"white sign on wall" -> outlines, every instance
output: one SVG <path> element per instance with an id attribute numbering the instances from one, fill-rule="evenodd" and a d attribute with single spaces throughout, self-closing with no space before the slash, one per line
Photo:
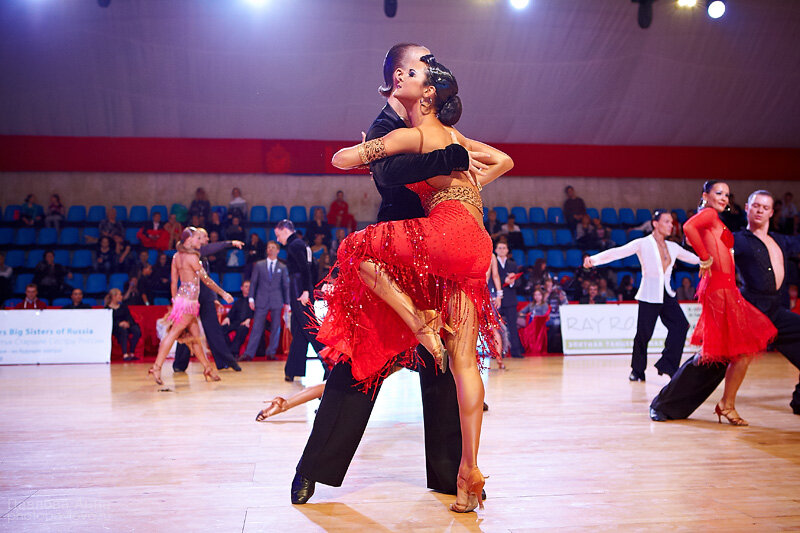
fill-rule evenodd
<path id="1" fill-rule="evenodd" d="M 0 365 L 33 364 L 99 363 L 110 363 L 111 349 L 112 310 L 108 309 L 70 310 L 47 309 L 39 311 L 35 310 L 16 310 L 0 311 Z"/>
<path id="2" fill-rule="evenodd" d="M 592 305 L 567 305 L 560 308 L 563 345 L 564 355 L 581 354 L 620 354 L 631 353 L 637 325 L 638 304 L 619 303 Z M 693 347 L 688 343 L 700 315 L 701 305 L 696 303 L 681 303 L 681 307 L 690 325 L 684 349 L 686 351 L 696 351 L 698 347 Z M 648 346 L 648 353 L 660 353 L 663 349 L 667 331 L 659 318 L 652 338 Z"/>

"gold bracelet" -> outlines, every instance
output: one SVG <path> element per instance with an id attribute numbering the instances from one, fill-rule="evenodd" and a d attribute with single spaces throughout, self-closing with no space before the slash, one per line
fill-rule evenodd
<path id="1" fill-rule="evenodd" d="M 358 145 L 358 153 L 363 165 L 366 165 L 373 161 L 384 158 L 387 156 L 383 140 L 383 138 L 379 138 L 364 142 Z"/>

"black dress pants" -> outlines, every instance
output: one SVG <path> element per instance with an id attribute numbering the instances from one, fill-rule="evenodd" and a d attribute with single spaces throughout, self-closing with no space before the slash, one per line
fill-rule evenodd
<path id="1" fill-rule="evenodd" d="M 208 346 L 213 356 L 217 368 L 222 369 L 232 365 L 235 361 L 218 319 L 214 302 L 200 301 L 199 317 L 202 324 Z M 188 366 L 191 353 L 188 347 L 184 343 L 179 343 L 176 349 L 175 358 L 173 362 L 173 371 L 185 371 Z"/>
<path id="2" fill-rule="evenodd" d="M 297 467 L 297 472 L 311 480 L 333 486 L 340 486 L 364 433 L 380 386 L 365 392 L 358 389 L 349 363 L 342 362 L 335 365 L 331 371 L 307 444 Z M 433 357 L 423 349 L 417 348 L 425 364 L 419 368 L 424 422 L 427 483 L 429 488 L 442 492 L 454 494 L 456 490 L 456 479 L 461 453 L 461 434 L 457 398 L 452 373 L 438 374 Z"/>
<path id="3" fill-rule="evenodd" d="M 250 331 L 249 327 L 240 324 L 237 326 L 227 325 L 229 326 L 223 326 L 223 332 L 227 340 L 231 332 L 235 332 L 233 340 L 229 342 L 230 351 L 234 357 L 238 356 L 241 350 L 241 347 Z"/>
<path id="4" fill-rule="evenodd" d="M 658 318 L 660 317 L 668 332 L 661 358 L 655 364 L 655 368 L 661 372 L 672 375 L 678 370 L 689 326 L 688 322 L 676 298 L 669 295 L 665 290 L 663 303 L 652 303 L 640 301 L 638 305 L 638 312 L 637 329 L 633 344 L 631 366 L 633 371 L 640 375 L 644 374 L 647 362 L 647 348 L 652 336 Z"/>
<path id="5" fill-rule="evenodd" d="M 513 357 L 521 357 L 523 354 L 523 349 L 519 338 L 517 322 L 518 312 L 516 306 L 508 306 L 499 308 L 499 311 L 505 323 L 508 330 L 510 345 L 510 355 Z"/>
<path id="6" fill-rule="evenodd" d="M 308 346 L 310 343 L 317 354 L 324 348 L 323 344 L 316 340 L 315 332 L 309 329 L 311 325 L 311 319 L 305 314 L 313 311 L 313 307 L 308 307 L 304 306 L 294 298 L 291 298 L 291 330 L 292 338 L 285 366 L 285 376 L 290 377 L 306 376 L 306 365 Z M 324 361 L 320 357 L 327 380 L 329 370 Z"/>
<path id="7" fill-rule="evenodd" d="M 130 328 L 125 328 L 115 325 L 112 329 L 112 334 L 116 337 L 121 349 L 123 355 L 128 354 L 133 354 L 141 336 L 140 328 L 137 323 L 130 321 Z"/>

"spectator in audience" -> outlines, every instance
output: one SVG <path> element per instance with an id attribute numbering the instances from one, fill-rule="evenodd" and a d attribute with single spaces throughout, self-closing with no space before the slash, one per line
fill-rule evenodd
<path id="1" fill-rule="evenodd" d="M 243 221 L 247 220 L 248 208 L 247 201 L 242 196 L 240 188 L 234 187 L 231 192 L 231 198 L 228 209 L 227 216 L 229 220 L 233 218 L 233 216 L 238 216 Z"/>
<path id="2" fill-rule="evenodd" d="M 233 240 L 242 241 L 246 241 L 246 235 L 245 231 L 241 225 L 239 217 L 234 216 L 225 231 L 225 239 L 233 241 Z"/>
<path id="3" fill-rule="evenodd" d="M 35 267 L 33 283 L 37 285 L 38 291 L 43 297 L 51 301 L 55 298 L 61 297 L 65 292 L 65 279 L 72 279 L 72 275 L 64 265 L 56 264 L 54 260 L 54 252 L 51 250 L 46 250 L 42 261 Z"/>
<path id="4" fill-rule="evenodd" d="M 131 277 L 124 283 L 122 300 L 127 305 L 150 305 L 150 299 L 144 289 L 147 284 L 144 276 L 152 276 L 152 266 L 149 265 L 143 269 L 142 278 Z M 142 283 L 143 287 L 140 287 L 140 283 Z"/>
<path id="5" fill-rule="evenodd" d="M 694 286 L 692 284 L 692 280 L 687 276 L 682 279 L 680 286 L 676 290 L 676 299 L 680 301 L 691 301 L 696 299 L 695 296 L 696 291 Z"/>
<path id="6" fill-rule="evenodd" d="M 563 352 L 561 330 L 560 307 L 569 303 L 566 295 L 559 284 L 555 283 L 552 278 L 545 278 L 543 290 L 545 297 L 545 301 L 548 305 L 550 309 L 550 315 L 546 324 L 547 328 L 547 351 L 550 353 L 559 353 Z"/>
<path id="7" fill-rule="evenodd" d="M 779 221 L 782 216 L 783 206 L 782 201 L 778 199 L 775 199 L 773 207 L 773 215 L 769 223 L 769 232 L 776 232 L 780 233 L 780 226 Z"/>
<path id="8" fill-rule="evenodd" d="M 530 282 L 532 285 L 531 295 L 534 289 L 544 286 L 545 279 L 552 277 L 545 258 L 539 258 L 535 261 L 530 274 Z"/>
<path id="9" fill-rule="evenodd" d="M 20 209 L 20 222 L 26 226 L 36 226 L 40 224 L 44 217 L 44 211 L 41 205 L 36 203 L 36 196 L 32 193 L 27 195 Z"/>
<path id="10" fill-rule="evenodd" d="M 614 291 L 609 287 L 607 278 L 601 277 L 597 280 L 598 291 L 598 295 L 606 301 L 612 300 L 616 300 L 616 295 Z"/>
<path id="11" fill-rule="evenodd" d="M 42 300 L 38 298 L 38 289 L 35 283 L 29 283 L 26 287 L 24 300 L 13 307 L 16 309 L 36 309 L 41 310 L 47 308 L 47 305 Z"/>
<path id="12" fill-rule="evenodd" d="M 346 230 L 342 227 L 337 228 L 335 238 L 332 242 L 330 252 L 332 257 L 332 261 L 335 262 L 340 244 L 345 238 L 347 234 Z"/>
<path id="13" fill-rule="evenodd" d="M 592 222 L 588 214 L 584 214 L 581 218 L 580 223 L 575 227 L 574 232 L 577 245 L 582 248 L 593 248 L 597 247 L 598 241 L 598 237 L 595 226 Z"/>
<path id="14" fill-rule="evenodd" d="M 800 299 L 798 299 L 798 286 L 794 284 L 790 284 L 788 288 L 789 302 L 789 308 L 792 313 L 800 314 Z"/>
<path id="15" fill-rule="evenodd" d="M 487 214 L 487 218 L 485 222 L 485 228 L 488 234 L 489 234 L 493 241 L 502 235 L 502 226 L 497 219 L 497 214 L 495 210 L 491 209 Z"/>
<path id="16" fill-rule="evenodd" d="M 128 273 L 135 263 L 136 259 L 130 243 L 120 234 L 114 234 L 113 241 L 113 248 L 115 260 L 113 272 L 122 273 Z"/>
<path id="17" fill-rule="evenodd" d="M 158 255 L 156 263 L 152 269 L 152 281 L 144 285 L 140 282 L 140 287 L 142 291 L 147 293 L 151 302 L 154 297 L 159 297 L 170 298 L 171 294 L 170 284 L 171 278 L 171 263 L 170 258 L 163 252 Z"/>
<path id="18" fill-rule="evenodd" d="M 111 274 L 118 265 L 115 254 L 114 248 L 112 248 L 110 239 L 106 236 L 102 236 L 99 241 L 95 254 L 94 271 L 108 275 Z"/>
<path id="19" fill-rule="evenodd" d="M 582 253 L 582 265 L 577 268 L 569 289 L 573 300 L 578 300 L 583 296 L 588 294 L 588 283 L 592 282 L 596 283 L 601 276 L 600 269 L 588 269 L 584 267 L 585 259 L 591 255 L 587 253 Z"/>
<path id="20" fill-rule="evenodd" d="M 189 209 L 189 213 L 190 217 L 198 216 L 199 218 L 198 222 L 200 226 L 193 224 L 197 227 L 203 226 L 210 218 L 211 206 L 204 188 L 196 188 L 195 197 L 191 203 Z"/>
<path id="21" fill-rule="evenodd" d="M 322 255 L 329 252 L 327 246 L 323 243 L 324 239 L 321 233 L 314 234 L 314 239 L 310 246 L 312 252 L 312 256 L 314 261 L 319 261 Z"/>
<path id="22" fill-rule="evenodd" d="M 13 274 L 13 268 L 5 264 L 5 253 L 0 251 L 0 305 L 3 305 L 5 301 L 12 295 L 12 284 L 11 282 Z"/>
<path id="23" fill-rule="evenodd" d="M 221 323 L 225 337 L 229 344 L 231 353 L 236 357 L 240 356 L 241 348 L 249 332 L 254 312 L 250 307 L 249 298 L 251 281 L 245 279 L 240 286 L 242 296 L 234 301 L 230 310 Z M 233 339 L 230 338 L 231 331 L 235 333 Z"/>
<path id="24" fill-rule="evenodd" d="M 169 249 L 170 240 L 170 236 L 161 220 L 161 214 L 157 211 L 152 214 L 152 220 L 144 225 L 137 233 L 138 238 L 142 247 L 152 249 L 163 251 Z"/>
<path id="25" fill-rule="evenodd" d="M 623 277 L 619 285 L 618 290 L 618 296 L 620 301 L 631 301 L 635 300 L 635 296 L 637 291 L 633 284 L 633 280 L 632 276 L 627 274 L 623 276 Z"/>
<path id="26" fill-rule="evenodd" d="M 665 239 L 682 245 L 684 241 L 685 237 L 683 231 L 682 225 L 678 219 L 678 215 L 675 211 L 671 211 L 671 215 L 673 222 L 672 230 L 669 236 Z"/>
<path id="27" fill-rule="evenodd" d="M 48 206 L 45 218 L 45 225 L 59 230 L 61 221 L 65 219 L 65 209 L 60 199 L 59 195 L 55 193 L 51 195 L 49 207 Z"/>
<path id="28" fill-rule="evenodd" d="M 611 240 L 610 235 L 610 231 L 604 226 L 601 224 L 596 225 L 596 238 L 597 236 L 596 248 L 602 251 L 618 246 L 616 245 L 618 244 Z"/>
<path id="29" fill-rule="evenodd" d="M 498 273 L 502 282 L 502 290 L 503 294 L 501 304 L 498 310 L 504 321 L 508 330 L 511 357 L 523 357 L 522 348 L 517 329 L 517 294 L 516 290 L 518 273 L 517 275 L 518 268 L 516 263 L 509 255 L 509 248 L 505 242 L 497 242 L 495 249 L 495 253 L 497 257 L 498 267 Z"/>
<path id="30" fill-rule="evenodd" d="M 79 288 L 74 288 L 71 293 L 70 298 L 72 302 L 62 307 L 62 309 L 70 310 L 77 309 L 91 309 L 91 306 L 83 301 L 83 291 Z"/>
<path id="31" fill-rule="evenodd" d="M 741 206 L 736 203 L 734 195 L 732 191 L 729 198 L 728 209 L 719 214 L 719 217 L 732 233 L 739 231 L 747 226 L 747 221 L 746 216 Z"/>
<path id="32" fill-rule="evenodd" d="M 336 197 L 330 207 L 328 214 L 328 223 L 334 227 L 343 227 L 347 229 L 348 233 L 355 231 L 356 227 L 356 221 L 353 215 L 349 214 L 349 207 L 347 203 L 344 199 L 344 192 L 340 190 L 336 192 Z"/>
<path id="33" fill-rule="evenodd" d="M 582 304 L 606 304 L 606 298 L 600 295 L 597 282 L 590 282 L 589 285 L 587 294 L 581 297 L 579 303 Z"/>
<path id="34" fill-rule="evenodd" d="M 207 259 L 213 270 L 217 271 L 224 270 L 226 263 L 224 250 L 216 253 L 206 256 Z M 209 233 L 209 244 L 212 244 L 220 242 L 220 237 L 219 232 L 213 231 Z"/>
<path id="35" fill-rule="evenodd" d="M 134 361 L 139 359 L 135 355 L 136 346 L 141 336 L 141 331 L 139 326 L 134 319 L 127 304 L 123 302 L 123 296 L 120 290 L 116 288 L 111 288 L 104 299 L 105 307 L 112 310 L 112 335 L 117 339 L 123 354 L 123 361 Z"/>
<path id="36" fill-rule="evenodd" d="M 326 251 L 321 255 L 317 261 L 317 265 L 316 280 L 318 282 L 322 280 L 326 277 L 332 266 L 330 253 Z"/>
<path id="37" fill-rule="evenodd" d="M 146 250 L 141 250 L 138 255 L 138 259 L 131 269 L 129 273 L 129 277 L 140 277 L 144 267 L 151 264 L 149 261 L 149 252 Z"/>
<path id="38" fill-rule="evenodd" d="M 100 222 L 98 228 L 100 237 L 104 236 L 113 239 L 115 235 L 124 236 L 125 232 L 123 224 L 116 220 L 117 212 L 113 207 L 108 207 L 106 210 L 106 218 Z M 88 242 L 92 242 L 95 240 L 87 236 L 86 238 Z"/>
<path id="39" fill-rule="evenodd" d="M 168 233 L 169 237 L 169 241 L 167 249 L 173 249 L 178 241 L 183 230 L 183 226 L 181 224 L 177 219 L 177 215 L 173 213 L 169 215 L 168 220 L 164 225 L 164 230 Z"/>
<path id="40" fill-rule="evenodd" d="M 194 214 L 196 215 L 191 215 L 189 218 L 190 221 L 189 226 L 195 227 L 198 228 L 203 228 L 205 227 L 205 223 L 201 216 Z"/>
<path id="41" fill-rule="evenodd" d="M 571 231 L 575 234 L 575 230 L 577 226 L 581 221 L 584 215 L 587 213 L 584 201 L 579 197 L 577 197 L 574 188 L 569 184 L 564 190 L 567 197 L 563 204 L 563 211 L 566 223 Z"/>
<path id="42" fill-rule="evenodd" d="M 249 240 L 244 248 L 245 259 L 246 263 L 244 271 L 244 279 L 250 279 L 254 263 L 266 258 L 266 243 L 260 239 L 259 235 L 255 232 L 250 234 Z"/>
<path id="43" fill-rule="evenodd" d="M 322 235 L 322 241 L 326 248 L 330 248 L 332 228 L 326 221 L 322 209 L 318 208 L 315 209 L 313 218 L 310 222 L 306 236 L 308 244 L 313 244 L 315 241 L 316 235 Z"/>
<path id="44" fill-rule="evenodd" d="M 509 215 L 507 223 L 501 226 L 501 233 L 506 236 L 508 246 L 512 249 L 524 249 L 524 242 L 522 237 L 521 228 L 516 223 L 514 215 Z"/>
<path id="45" fill-rule="evenodd" d="M 528 325 L 534 317 L 546 315 L 549 311 L 549 306 L 544 297 L 544 289 L 538 288 L 533 291 L 531 301 L 526 306 L 519 310 L 518 327 L 522 328 Z"/>
<path id="46" fill-rule="evenodd" d="M 781 232 L 789 235 L 793 235 L 796 233 L 796 229 L 798 216 L 798 210 L 793 201 L 793 194 L 790 192 L 786 192 L 783 199 L 783 208 L 781 212 L 781 218 L 779 221 L 779 225 L 781 229 Z"/>
<path id="47" fill-rule="evenodd" d="M 220 215 L 218 211 L 212 211 L 210 220 L 208 222 L 205 226 L 206 231 L 210 234 L 212 232 L 217 232 L 219 236 L 224 235 L 224 227 L 222 223 Z"/>

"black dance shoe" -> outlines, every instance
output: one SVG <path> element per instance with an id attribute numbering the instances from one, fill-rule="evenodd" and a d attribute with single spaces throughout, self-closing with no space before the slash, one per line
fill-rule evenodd
<path id="1" fill-rule="evenodd" d="M 636 371 L 632 371 L 630 375 L 629 376 L 629 381 L 633 382 L 637 382 L 639 381 L 643 382 L 646 381 L 644 373 L 637 373 Z"/>
<path id="2" fill-rule="evenodd" d="M 313 496 L 315 488 L 315 482 L 302 476 L 298 471 L 293 479 L 291 487 L 291 504 L 305 504 Z"/>
<path id="3" fill-rule="evenodd" d="M 234 361 L 229 365 L 231 369 L 235 371 L 236 372 L 241 372 L 242 370 L 241 366 L 236 362 Z"/>
<path id="4" fill-rule="evenodd" d="M 663 422 L 669 420 L 664 414 L 651 407 L 649 410 L 649 415 L 651 419 L 652 420 L 658 422 Z"/>
<path id="5" fill-rule="evenodd" d="M 292 376 L 288 376 L 288 375 L 283 379 L 287 382 L 292 382 L 294 381 L 294 377 Z"/>

